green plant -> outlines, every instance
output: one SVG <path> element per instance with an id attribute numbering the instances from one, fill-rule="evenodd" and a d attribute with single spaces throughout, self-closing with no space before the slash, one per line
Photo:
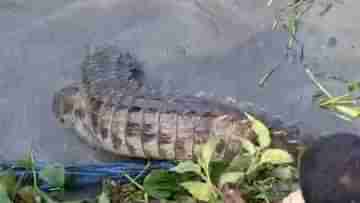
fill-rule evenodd
<path id="1" fill-rule="evenodd" d="M 222 140 L 217 136 L 213 136 L 195 151 L 195 161 L 181 161 L 171 170 L 154 170 L 144 178 L 142 183 L 136 181 L 138 177 L 132 178 L 124 174 L 131 182 L 126 185 L 112 185 L 105 181 L 102 192 L 92 202 L 109 203 L 117 199 L 121 202 L 150 202 L 150 198 L 157 199 L 164 203 L 184 202 L 189 203 L 203 202 L 216 203 L 224 202 L 225 197 L 223 187 L 230 185 L 241 192 L 241 197 L 249 203 L 266 202 L 273 202 L 281 199 L 294 190 L 293 186 L 296 178 L 296 168 L 292 165 L 294 160 L 288 152 L 275 148 L 271 148 L 271 132 L 265 125 L 250 114 L 245 113 L 251 124 L 251 128 L 257 136 L 254 142 L 244 138 L 241 141 L 241 151 L 231 160 L 214 160 L 215 150 Z M 64 166 L 57 164 L 47 165 L 38 172 L 35 169 L 34 155 L 30 153 L 25 159 L 18 161 L 18 165 L 32 171 L 30 184 L 25 183 L 26 177 L 22 177 L 17 180 L 12 169 L 0 171 L 0 201 L 6 203 L 33 203 L 37 202 L 54 203 L 60 203 L 51 194 L 41 191 L 38 186 L 39 181 L 44 181 L 54 188 L 56 192 L 63 192 L 72 181 L 65 174 Z M 81 203 L 85 200 L 66 201 L 63 203 Z"/>
<path id="2" fill-rule="evenodd" d="M 312 81 L 315 85 L 321 91 L 322 95 L 325 95 L 325 98 L 320 98 L 319 105 L 322 108 L 330 110 L 334 112 L 336 116 L 342 119 L 350 122 L 360 117 L 360 107 L 358 104 L 358 98 L 353 95 L 353 93 L 358 92 L 360 88 L 360 83 L 356 81 L 349 81 L 347 85 L 347 91 L 344 95 L 338 96 L 333 96 L 315 77 L 309 68 L 305 69 L 307 74 Z"/>
<path id="3" fill-rule="evenodd" d="M 296 43 L 296 34 L 298 30 L 299 24 L 302 16 L 313 6 L 314 0 L 291 0 L 284 8 L 280 9 L 279 13 L 276 15 L 274 24 L 273 25 L 273 29 L 275 29 L 279 27 L 284 28 L 288 32 L 289 36 L 288 44 L 288 48 L 292 48 L 294 44 L 295 41 Z"/>
<path id="4" fill-rule="evenodd" d="M 37 172 L 35 168 L 35 160 L 32 152 L 29 152 L 25 158 L 17 161 L 17 166 L 22 167 L 28 170 L 32 171 L 31 177 L 20 176 L 20 178 L 16 179 L 15 171 L 11 168 L 3 170 L 0 170 L 0 202 L 9 203 L 19 203 L 17 202 L 26 203 L 61 203 L 59 202 L 68 203 L 81 203 L 85 200 L 71 201 L 60 201 L 56 200 L 52 197 L 50 193 L 47 193 L 41 190 L 38 185 L 39 181 L 44 181 L 53 188 L 52 192 L 63 192 L 65 188 L 65 171 L 63 166 L 59 164 L 50 164 L 44 167 Z M 110 199 L 108 192 L 105 190 L 96 198 L 99 203 L 110 203 Z M 31 182 L 26 181 L 30 178 Z"/>
<path id="5" fill-rule="evenodd" d="M 294 183 L 294 179 L 296 170 L 291 164 L 295 163 L 293 157 L 287 152 L 283 150 L 274 148 L 270 148 L 271 140 L 270 130 L 260 121 L 249 114 L 246 115 L 251 123 L 252 130 L 257 134 L 256 144 L 245 138 L 241 140 L 243 150 L 230 161 L 217 161 L 213 160 L 213 155 L 220 140 L 217 136 L 213 136 L 196 151 L 196 161 L 189 160 L 180 162 L 173 170 L 175 172 L 161 171 L 157 171 L 149 174 L 145 179 L 144 184 L 144 188 L 150 195 L 159 199 L 169 199 L 177 194 L 185 194 L 183 189 L 196 200 L 204 202 L 215 203 L 224 202 L 224 197 L 222 190 L 223 186 L 227 184 L 236 185 L 241 192 L 246 196 L 248 201 L 253 202 L 260 200 L 264 200 L 269 202 L 275 199 L 276 184 Z M 280 198 L 289 193 L 291 188 L 283 194 Z"/>

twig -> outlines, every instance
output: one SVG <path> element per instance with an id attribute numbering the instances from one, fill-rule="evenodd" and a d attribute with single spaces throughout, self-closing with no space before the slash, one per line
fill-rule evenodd
<path id="1" fill-rule="evenodd" d="M 280 67 L 280 63 L 278 64 L 274 67 L 268 72 L 259 80 L 258 84 L 260 87 L 264 87 L 265 82 L 268 80 L 268 79 L 275 71 L 277 69 Z"/>
<path id="2" fill-rule="evenodd" d="M 330 98 L 333 97 L 321 84 L 317 81 L 310 69 L 306 68 L 305 67 L 305 71 L 314 84 L 328 97 Z"/>
<path id="3" fill-rule="evenodd" d="M 146 165 L 142 171 L 134 178 L 135 181 L 145 173 L 145 171 L 149 169 L 151 165 L 151 161 L 148 160 Z"/>
<path id="4" fill-rule="evenodd" d="M 309 10 L 310 10 L 310 9 L 313 5 L 314 1 L 310 1 L 312 2 L 309 2 L 305 9 L 300 12 L 298 16 L 299 16 L 299 17 L 303 15 Z"/>
<path id="5" fill-rule="evenodd" d="M 19 191 L 18 190 L 21 186 L 22 182 L 26 175 L 25 174 L 24 172 L 19 178 L 16 183 L 15 187 L 15 191 Z M 16 193 L 14 193 L 12 197 L 12 199 L 14 199 L 16 195 Z"/>
<path id="6" fill-rule="evenodd" d="M 354 121 L 352 119 L 347 116 L 343 115 L 340 114 L 336 112 L 332 112 L 335 116 L 346 121 L 350 122 Z"/>
<path id="7" fill-rule="evenodd" d="M 320 102 L 320 106 L 326 106 L 331 104 L 335 104 L 341 102 L 352 102 L 352 99 L 349 94 L 345 94 L 345 95 L 332 98 L 333 99 L 327 99 L 324 101 Z M 345 100 L 346 99 L 348 100 Z"/>
<path id="8" fill-rule="evenodd" d="M 144 191 L 144 188 L 132 178 L 127 174 L 125 173 L 122 174 L 133 184 L 139 189 L 143 191 Z"/>
<path id="9" fill-rule="evenodd" d="M 272 26 L 272 30 L 275 30 L 277 28 L 278 24 L 278 20 L 276 19 L 275 18 L 273 25 Z"/>
<path id="10" fill-rule="evenodd" d="M 128 175 L 129 174 L 124 173 L 123 175 L 133 184 L 139 189 L 144 192 L 144 201 L 145 203 L 149 203 L 149 197 L 147 193 L 145 191 L 144 187 L 140 185 L 140 184 L 135 181 L 137 180 L 135 180 Z"/>
<path id="11" fill-rule="evenodd" d="M 329 12 L 329 10 L 334 6 L 332 5 L 334 4 L 331 3 L 327 4 L 325 8 L 319 13 L 320 16 L 324 16 L 325 14 Z"/>

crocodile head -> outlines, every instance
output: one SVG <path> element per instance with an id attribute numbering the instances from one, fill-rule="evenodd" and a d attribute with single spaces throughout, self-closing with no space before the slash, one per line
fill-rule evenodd
<path id="1" fill-rule="evenodd" d="M 61 89 L 54 94 L 52 105 L 52 110 L 58 123 L 60 123 L 61 127 L 67 128 L 71 128 L 75 126 L 76 121 L 81 113 L 82 112 L 80 107 L 81 107 L 84 99 L 83 98 L 80 93 L 80 84 L 76 83 L 75 83 Z"/>

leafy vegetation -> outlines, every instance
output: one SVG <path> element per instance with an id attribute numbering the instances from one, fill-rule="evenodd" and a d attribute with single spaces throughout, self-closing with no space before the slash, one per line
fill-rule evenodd
<path id="1" fill-rule="evenodd" d="M 288 48 L 292 48 L 294 43 L 294 41 L 297 41 L 295 37 L 298 30 L 298 26 L 300 21 L 300 19 L 304 14 L 307 11 L 313 6 L 314 0 L 291 0 L 286 7 L 282 8 L 278 14 L 275 18 L 275 21 L 273 25 L 273 29 L 276 29 L 281 28 L 286 30 L 289 34 Z"/>
<path id="2" fill-rule="evenodd" d="M 69 181 L 65 176 L 64 166 L 54 164 L 44 167 L 37 173 L 35 169 L 34 159 L 31 152 L 24 160 L 17 161 L 17 165 L 32 171 L 31 177 L 16 178 L 14 169 L 7 169 L 0 172 L 0 202 L 9 203 L 33 203 L 37 202 L 56 203 L 61 202 L 70 203 L 93 202 L 105 203 L 116 202 L 149 202 L 155 199 L 163 203 L 187 202 L 189 203 L 202 202 L 217 203 L 224 202 L 224 188 L 230 186 L 240 192 L 242 198 L 249 203 L 266 202 L 273 202 L 283 198 L 296 188 L 292 188 L 296 182 L 297 175 L 293 157 L 287 152 L 280 149 L 271 148 L 271 133 L 265 125 L 250 114 L 246 114 L 257 137 L 255 143 L 243 138 L 242 143 L 242 150 L 231 160 L 213 160 L 215 150 L 220 141 L 217 136 L 213 136 L 204 144 L 200 146 L 196 153 L 196 159 L 192 160 L 180 161 L 172 170 L 153 170 L 140 183 L 125 174 L 130 183 L 123 185 L 112 184 L 110 180 L 104 180 L 103 190 L 94 200 L 62 201 L 56 199 L 56 194 L 64 192 Z M 46 193 L 39 189 L 38 185 L 43 180 L 53 188 L 52 192 Z"/>
<path id="3" fill-rule="evenodd" d="M 335 112 L 338 117 L 347 121 L 351 121 L 355 119 L 360 117 L 360 107 L 358 103 L 358 99 L 355 95 L 360 89 L 360 82 L 349 81 L 347 85 L 347 91 L 344 95 L 338 96 L 334 96 L 318 81 L 310 70 L 311 69 L 306 69 L 306 72 L 315 85 L 319 88 L 322 93 L 320 97 L 319 102 L 320 107 Z"/>
<path id="4" fill-rule="evenodd" d="M 242 139 L 242 151 L 230 161 L 214 161 L 212 158 L 219 140 L 216 136 L 211 137 L 208 142 L 201 146 L 196 157 L 196 161 L 189 160 L 181 162 L 171 171 L 154 171 L 147 176 L 144 182 L 144 189 L 148 192 L 149 196 L 162 199 L 163 202 L 175 200 L 177 196 L 190 196 L 197 201 L 213 203 L 224 202 L 223 189 L 225 185 L 231 185 L 240 191 L 244 199 L 248 202 L 272 202 L 282 199 L 293 190 L 296 182 L 297 175 L 293 157 L 287 152 L 280 149 L 270 148 L 271 140 L 270 132 L 262 122 L 247 114 L 250 121 L 252 121 L 252 127 L 257 136 L 256 144 L 246 139 Z"/>

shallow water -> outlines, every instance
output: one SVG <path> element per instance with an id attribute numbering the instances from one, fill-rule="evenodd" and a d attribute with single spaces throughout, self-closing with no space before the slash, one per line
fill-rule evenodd
<path id="1" fill-rule="evenodd" d="M 134 52 L 146 63 L 145 70 L 150 75 L 161 78 L 164 90 L 172 91 L 172 87 L 191 94 L 202 91 L 219 96 L 230 96 L 242 101 L 254 103 L 272 114 L 280 114 L 284 120 L 291 122 L 299 122 L 325 132 L 340 130 L 357 131 L 357 122 L 351 125 L 316 107 L 312 102 L 312 96 L 316 89 L 306 75 L 301 64 L 285 63 L 284 56 L 287 34 L 271 31 L 274 12 L 283 2 L 274 0 L 272 7 L 266 7 L 266 2 L 258 0 L 231 0 L 227 1 L 211 0 L 154 0 L 124 1 L 106 0 L 89 0 L 85 1 L 63 0 L 55 3 L 40 0 L 24 1 L 13 1 L 8 0 L 0 2 L 0 93 L 0 126 L 1 130 L 0 155 L 7 159 L 16 159 L 21 157 L 32 147 L 35 151 L 37 158 L 44 160 L 67 162 L 89 162 L 98 160 L 95 152 L 80 142 L 73 132 L 58 127 L 51 112 L 50 105 L 54 91 L 72 81 L 79 79 L 79 65 L 85 53 L 87 45 L 109 43 L 117 44 Z M 305 55 L 304 62 L 310 65 L 314 71 L 340 75 L 348 79 L 356 79 L 360 77 L 358 52 L 356 37 L 360 30 L 358 25 L 347 20 L 357 17 L 355 12 L 349 13 L 345 8 L 351 9 L 360 4 L 355 1 L 349 1 L 343 5 L 336 5 L 335 9 L 323 17 L 316 15 L 317 9 L 308 15 L 300 33 L 300 38 L 305 44 Z M 263 89 L 256 84 L 264 74 L 279 63 L 283 64 L 270 78 Z M 341 91 L 341 84 L 333 81 L 326 83 L 331 90 Z M 336 45 L 327 46 L 329 37 L 337 38 Z"/>

